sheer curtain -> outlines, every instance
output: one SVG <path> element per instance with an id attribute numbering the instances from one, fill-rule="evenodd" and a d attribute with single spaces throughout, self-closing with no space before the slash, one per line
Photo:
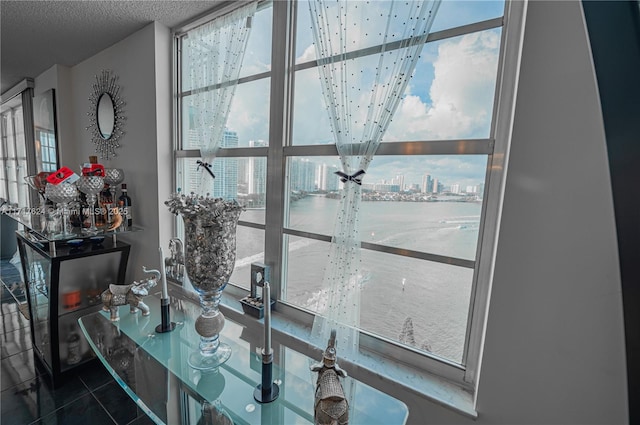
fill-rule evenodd
<path id="1" fill-rule="evenodd" d="M 223 16 L 190 31 L 185 42 L 184 50 L 189 52 L 188 63 L 189 75 L 184 78 L 193 89 L 185 105 L 188 109 L 189 118 L 193 120 L 191 134 L 186 136 L 190 138 L 195 137 L 200 148 L 203 163 L 212 164 L 220 145 L 229 113 L 251 28 L 251 21 L 256 11 L 257 2 L 251 2 Z M 206 172 L 197 173 L 197 185 L 200 195 L 212 192 L 213 179 Z"/>
<path id="2" fill-rule="evenodd" d="M 325 105 L 329 116 L 343 171 L 338 173 L 344 186 L 336 219 L 323 286 L 324 297 L 316 307 L 318 312 L 313 324 L 312 335 L 314 342 L 321 346 L 326 345 L 332 328 L 337 330 L 337 349 L 340 357 L 353 359 L 358 350 L 361 288 L 360 259 L 359 211 L 361 200 L 361 182 L 387 128 L 391 121 L 414 70 L 441 1 L 388 1 L 310 0 L 309 5 L 315 48 Z M 377 49 L 373 55 L 358 54 L 364 49 Z"/>

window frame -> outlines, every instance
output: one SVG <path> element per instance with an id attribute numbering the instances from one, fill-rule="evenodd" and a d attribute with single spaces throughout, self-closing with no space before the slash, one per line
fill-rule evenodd
<path id="1" fill-rule="evenodd" d="M 433 254 L 416 253 L 417 258 L 474 269 L 462 362 L 458 363 L 402 345 L 360 329 L 360 347 L 401 363 L 416 367 L 456 383 L 466 389 L 473 390 L 477 384 L 488 308 L 504 191 L 508 155 L 527 2 L 505 0 L 504 15 L 500 17 L 431 33 L 426 43 L 500 27 L 501 41 L 489 138 L 483 139 L 407 141 L 381 143 L 376 155 L 442 155 L 477 154 L 488 155 L 480 224 L 475 260 L 465 260 Z M 332 236 L 289 229 L 285 226 L 289 206 L 286 173 L 287 158 L 298 156 L 338 156 L 336 145 L 291 145 L 293 97 L 296 71 L 317 66 L 316 61 L 295 64 L 295 45 L 297 2 L 263 0 L 258 6 L 267 4 L 273 6 L 271 70 L 237 79 L 239 84 L 270 77 L 269 147 L 220 148 L 217 157 L 223 158 L 246 157 L 264 157 L 267 161 L 265 224 L 261 224 L 240 220 L 239 225 L 265 231 L 265 263 L 271 265 L 272 294 L 277 298 L 279 313 L 305 326 L 311 326 L 315 315 L 280 299 L 281 286 L 286 280 L 287 260 L 285 239 L 290 235 L 330 242 Z M 182 145 L 181 99 L 190 91 L 181 92 L 180 38 L 192 28 L 230 12 L 239 5 L 225 4 L 174 31 L 174 120 L 176 124 L 174 134 L 175 143 L 173 175 L 175 182 L 177 163 L 183 158 L 200 158 L 199 150 L 183 150 Z M 400 254 L 400 249 L 363 242 L 362 248 L 393 254 Z M 246 289 L 228 285 L 226 292 L 239 297 L 247 295 Z"/>

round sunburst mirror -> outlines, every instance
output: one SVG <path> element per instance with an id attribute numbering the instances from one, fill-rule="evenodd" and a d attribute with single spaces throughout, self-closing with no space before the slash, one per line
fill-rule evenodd
<path id="1" fill-rule="evenodd" d="M 123 108 L 125 103 L 120 96 L 120 87 L 117 83 L 117 76 L 109 70 L 103 70 L 101 75 L 95 77 L 96 81 L 92 84 L 92 92 L 89 99 L 91 105 L 88 113 L 90 124 L 86 129 L 91 132 L 91 136 L 97 152 L 101 158 L 107 160 L 118 155 L 114 150 L 120 146 L 119 141 L 123 134 L 123 123 L 125 119 L 123 112 Z"/>

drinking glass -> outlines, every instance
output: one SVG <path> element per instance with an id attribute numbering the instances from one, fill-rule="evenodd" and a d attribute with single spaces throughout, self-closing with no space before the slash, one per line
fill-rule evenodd
<path id="1" fill-rule="evenodd" d="M 63 232 L 61 235 L 65 237 L 74 235 L 69 231 L 70 225 L 69 221 L 68 206 L 69 202 L 73 201 L 78 195 L 78 191 L 75 185 L 66 183 L 64 182 L 56 185 L 52 184 L 47 184 L 45 188 L 45 194 L 46 198 L 57 204 L 61 207 L 62 211 Z"/>
<path id="2" fill-rule="evenodd" d="M 124 181 L 125 176 L 124 171 L 120 168 L 105 168 L 104 183 L 109 185 L 111 193 L 112 198 L 114 202 L 110 204 L 105 204 L 105 208 L 107 209 L 107 214 L 109 226 L 112 224 L 113 216 L 112 208 L 117 204 L 118 195 L 117 194 L 117 186 Z"/>
<path id="3" fill-rule="evenodd" d="M 125 175 L 123 170 L 119 168 L 105 168 L 104 183 L 109 185 L 113 190 L 113 195 L 114 199 L 117 199 L 116 190 L 117 186 L 124 181 Z"/>
<path id="4" fill-rule="evenodd" d="M 91 224 L 89 228 L 83 230 L 84 233 L 96 235 L 99 231 L 95 224 L 95 206 L 97 199 L 97 195 L 101 192 L 104 187 L 104 177 L 100 176 L 81 176 L 75 183 L 78 190 L 87 195 L 87 202 L 90 208 Z"/>
<path id="5" fill-rule="evenodd" d="M 47 203 L 47 199 L 45 195 L 45 191 L 47 183 L 46 177 L 52 173 L 49 172 L 42 172 L 35 175 L 25 176 L 24 178 L 27 183 L 32 189 L 36 190 L 39 196 L 40 206 L 39 210 L 40 216 L 40 223 L 42 231 L 46 234 L 49 230 L 47 226 L 48 222 L 49 214 L 46 203 Z"/>

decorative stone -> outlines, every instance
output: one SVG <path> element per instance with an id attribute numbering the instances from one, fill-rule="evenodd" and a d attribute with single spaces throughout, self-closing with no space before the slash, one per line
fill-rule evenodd
<path id="1" fill-rule="evenodd" d="M 212 317 L 207 317 L 200 315 L 197 319 L 195 323 L 195 328 L 197 333 L 202 336 L 208 338 L 214 337 L 220 333 L 224 326 L 225 319 L 224 316 L 221 312 L 217 312 L 219 313 Z"/>

